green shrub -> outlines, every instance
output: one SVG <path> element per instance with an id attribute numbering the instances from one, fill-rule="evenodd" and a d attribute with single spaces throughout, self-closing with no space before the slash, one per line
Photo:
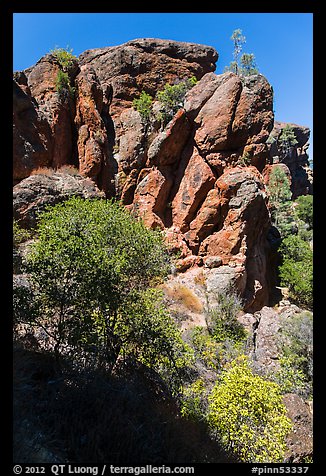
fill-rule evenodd
<path id="1" fill-rule="evenodd" d="M 271 206 L 271 214 L 272 222 L 279 230 L 283 238 L 295 232 L 297 227 L 293 209 L 293 204 L 291 200 L 292 194 L 290 186 L 290 181 L 284 169 L 280 166 L 274 166 L 270 174 L 267 189 L 269 197 L 269 201 Z"/>
<path id="2" fill-rule="evenodd" d="M 298 237 L 300 236 L 292 235 L 285 238 L 282 243 L 280 249 L 283 261 L 279 269 L 279 273 L 281 281 L 281 285 L 289 288 L 290 297 L 296 302 L 301 305 L 305 305 L 310 309 L 313 305 L 313 253 L 309 243 Z"/>
<path id="3" fill-rule="evenodd" d="M 145 123 L 148 123 L 151 117 L 152 110 L 151 109 L 153 100 L 151 96 L 144 91 L 142 91 L 140 97 L 133 100 L 133 107 L 140 113 L 142 121 Z"/>
<path id="4" fill-rule="evenodd" d="M 166 84 L 163 91 L 159 91 L 157 95 L 157 100 L 161 103 L 160 114 L 160 118 L 163 124 L 165 124 L 170 121 L 177 111 L 183 106 L 186 93 L 196 84 L 197 80 L 194 76 L 192 77 L 173 85 Z"/>
<path id="5" fill-rule="evenodd" d="M 220 366 L 220 347 L 219 345 L 208 332 L 206 328 L 199 326 L 197 326 L 192 329 L 190 338 L 194 349 L 196 358 L 202 362 L 206 367 L 214 370 L 218 370 Z"/>
<path id="6" fill-rule="evenodd" d="M 74 96 L 75 92 L 75 88 L 71 85 L 70 80 L 70 73 L 73 67 L 77 63 L 77 58 L 72 53 L 73 50 L 68 48 L 56 48 L 53 50 L 51 50 L 51 54 L 55 57 L 59 64 L 60 68 L 57 74 L 56 79 L 56 90 L 60 98 L 63 99 Z"/>
<path id="7" fill-rule="evenodd" d="M 249 166 L 251 162 L 251 158 L 249 154 L 247 153 L 246 153 L 239 157 L 237 164 L 241 166 Z"/>
<path id="8" fill-rule="evenodd" d="M 50 51 L 51 54 L 55 57 L 59 64 L 61 68 L 64 72 L 69 72 L 76 63 L 77 59 L 77 57 L 71 53 L 74 51 L 67 46 L 66 48 L 58 48 L 58 47 Z"/>
<path id="9" fill-rule="evenodd" d="M 242 302 L 238 295 L 231 289 L 228 289 L 223 292 L 218 293 L 217 298 L 217 304 L 213 307 L 209 308 L 207 312 L 206 319 L 209 331 L 217 342 L 222 342 L 228 339 L 235 341 L 243 340 L 246 336 L 245 328 L 237 321 L 237 316 L 242 307 Z"/>
<path id="10" fill-rule="evenodd" d="M 28 240 L 31 236 L 31 232 L 25 229 L 21 228 L 17 221 L 13 219 L 13 247 L 17 249 L 18 245 Z"/>
<path id="11" fill-rule="evenodd" d="M 304 373 L 298 368 L 298 364 L 297 359 L 292 357 L 286 356 L 281 356 L 279 359 L 280 368 L 269 376 L 270 380 L 274 381 L 279 385 L 281 390 L 283 394 L 290 393 L 296 393 L 299 395 L 307 396 L 307 384 Z"/>
<path id="12" fill-rule="evenodd" d="M 56 92 L 57 90 L 58 94 L 62 94 L 63 91 L 69 89 L 70 83 L 69 77 L 67 73 L 61 70 L 59 70 L 56 77 Z"/>
<path id="13" fill-rule="evenodd" d="M 302 195 L 297 198 L 296 201 L 295 211 L 295 215 L 307 225 L 309 230 L 313 230 L 313 196 L 311 195 Z"/>
<path id="14" fill-rule="evenodd" d="M 237 359 L 227 368 L 223 371 L 218 381 L 209 396 L 208 421 L 212 429 L 227 449 L 237 454 L 243 462 L 257 463 L 281 462 L 283 458 L 286 448 L 285 440 L 292 426 L 290 421 L 286 414 L 286 409 L 282 401 L 282 396 L 280 388 L 276 383 L 268 381 L 257 375 L 253 374 L 249 367 L 247 358 L 243 356 Z"/>
<path id="15" fill-rule="evenodd" d="M 197 379 L 196 381 L 187 386 L 182 389 L 182 394 L 180 406 L 181 406 L 181 415 L 184 417 L 193 419 L 199 421 L 204 421 L 206 416 L 206 411 L 205 398 L 207 391 L 205 383 L 202 379 Z"/>
<path id="16" fill-rule="evenodd" d="M 281 356 L 280 361 L 281 368 L 278 376 L 283 387 L 283 392 L 295 392 L 306 397 L 312 394 L 313 376 L 313 314 L 307 310 L 282 319 L 279 335 L 278 344 Z"/>
<path id="17" fill-rule="evenodd" d="M 161 234 L 147 229 L 141 221 L 137 221 L 119 204 L 108 201 L 73 198 L 49 209 L 41 215 L 38 228 L 38 239 L 27 258 L 27 267 L 33 292 L 33 322 L 41 325 L 48 330 L 55 342 L 54 350 L 58 358 L 67 352 L 75 359 L 85 359 L 112 369 L 119 356 L 128 355 L 158 369 L 169 365 L 175 369 L 182 367 L 183 356 L 186 352 L 180 334 L 162 303 L 161 293 L 150 288 L 152 284 L 168 274 L 169 264 Z"/>
<path id="18" fill-rule="evenodd" d="M 250 76 L 256 74 L 258 74 L 258 70 L 257 68 L 254 54 L 251 54 L 245 53 L 241 56 L 240 61 L 240 65 L 241 63 L 240 70 L 240 75 L 243 76 Z"/>
<path id="19" fill-rule="evenodd" d="M 289 124 L 286 124 L 282 130 L 278 140 L 279 144 L 279 146 L 283 155 L 284 156 L 285 156 L 291 152 L 291 150 L 298 142 L 295 135 L 293 127 Z"/>

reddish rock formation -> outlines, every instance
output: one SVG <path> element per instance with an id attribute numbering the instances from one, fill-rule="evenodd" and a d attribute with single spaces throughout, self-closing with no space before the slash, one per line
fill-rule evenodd
<path id="1" fill-rule="evenodd" d="M 133 204 L 133 211 L 137 216 L 141 217 L 146 225 L 151 228 L 160 227 L 162 230 L 164 227 L 164 216 L 167 200 L 172 184 L 172 180 L 168 173 L 163 174 L 159 169 L 153 169 L 148 172 L 144 178 L 139 181 L 135 193 Z"/>
<path id="2" fill-rule="evenodd" d="M 14 183 L 29 176 L 32 171 L 36 168 L 50 166 L 52 161 L 52 153 L 51 130 L 49 125 L 45 117 L 39 110 L 30 94 L 27 83 L 19 85 L 15 80 L 13 83 L 13 175 Z M 25 81 L 27 77 L 23 76 Z"/>
<path id="3" fill-rule="evenodd" d="M 243 79 L 231 72 L 218 75 L 213 73 L 218 55 L 212 47 L 164 40 L 138 39 L 119 46 L 85 51 L 69 76 L 75 89 L 74 101 L 66 96 L 64 102 L 55 91 L 59 65 L 53 55 L 47 55 L 31 68 L 15 75 L 15 109 L 14 162 L 15 178 L 19 180 L 29 175 L 33 169 L 42 166 L 58 168 L 63 163 L 75 163 L 82 175 L 89 177 L 109 196 L 116 196 L 137 216 L 142 217 L 149 227 L 163 229 L 170 248 L 179 253 L 180 260 L 176 267 L 183 270 L 191 266 L 205 264 L 216 276 L 227 270 L 226 275 L 234 277 L 249 309 L 257 309 L 268 302 L 269 286 L 269 247 L 267 236 L 270 224 L 263 179 L 259 171 L 268 176 L 271 148 L 266 142 L 273 125 L 273 98 L 272 89 L 265 78 L 258 74 Z M 186 95 L 184 105 L 164 127 L 156 117 L 147 124 L 132 106 L 132 101 L 144 90 L 155 99 L 156 95 L 167 83 L 171 84 L 194 75 L 199 81 Z M 304 148 L 306 135 L 303 131 L 299 143 Z M 153 111 L 158 109 L 159 103 L 154 101 Z"/>
<path id="4" fill-rule="evenodd" d="M 201 204 L 204 200 L 208 192 L 214 185 L 216 178 L 211 169 L 199 154 L 195 146 L 190 157 L 191 158 L 184 157 L 184 161 L 187 161 L 186 167 L 182 162 L 177 173 L 177 180 L 179 177 L 180 183 L 177 192 L 172 203 L 172 216 L 173 224 L 179 227 L 181 232 L 185 232 L 189 228 L 189 224 L 195 216 Z"/>
<path id="5" fill-rule="evenodd" d="M 211 227 L 207 229 L 211 232 L 201 243 L 199 249 L 199 255 L 219 256 L 223 265 L 239 266 L 245 274 L 245 291 L 246 306 L 258 308 L 268 300 L 268 263 L 266 257 L 266 237 L 270 224 L 270 220 L 266 202 L 266 195 L 262 182 L 262 178 L 256 168 L 252 167 L 245 168 L 237 167 L 227 170 L 216 182 L 215 205 L 218 215 L 215 219 L 217 231 L 213 231 Z M 213 217 L 208 215 L 211 222 Z"/>
<path id="6" fill-rule="evenodd" d="M 238 148 L 250 144 L 260 144 L 266 141 L 272 128 L 274 116 L 273 113 L 273 96 L 271 88 L 265 77 L 259 74 L 243 78 L 241 79 L 242 87 L 241 94 L 237 105 L 232 126 L 232 131 L 230 140 L 232 143 L 232 148 Z"/>
<path id="7" fill-rule="evenodd" d="M 175 115 L 162 132 L 157 135 L 151 143 L 148 152 L 148 157 L 149 163 L 159 166 L 170 165 L 177 163 L 179 161 L 181 152 L 183 149 L 189 136 L 190 130 L 190 125 L 184 109 L 180 109 Z"/>
<path id="8" fill-rule="evenodd" d="M 88 50 L 78 57 L 81 65 L 88 64 L 92 65 L 96 71 L 101 84 L 105 83 L 112 84 L 113 94 L 111 113 L 114 119 L 119 116 L 122 110 L 130 106 L 130 102 L 143 90 L 154 97 L 157 91 L 163 88 L 166 83 L 172 84 L 176 80 L 187 78 L 193 75 L 199 80 L 205 73 L 214 71 L 218 55 L 214 48 L 202 45 L 158 39 L 146 38 L 142 39 L 136 39 L 119 46 Z"/>
<path id="9" fill-rule="evenodd" d="M 43 113 L 47 120 L 52 132 L 52 148 L 51 167 L 58 167 L 71 162 L 71 158 L 73 149 L 73 131 L 74 103 L 69 94 L 63 95 L 58 95 L 56 88 L 57 76 L 60 69 L 60 65 L 54 56 L 50 54 L 40 59 L 35 66 L 24 71 L 27 77 L 27 84 L 39 110 Z M 75 77 L 78 67 L 76 63 L 75 68 L 69 72 L 71 80 Z"/>
<path id="10" fill-rule="evenodd" d="M 77 133 L 78 137 L 77 141 L 79 164 L 79 169 L 81 174 L 91 178 L 98 183 L 105 192 L 114 193 L 114 176 L 113 159 L 109 149 L 109 140 L 107 134 L 106 124 L 101 116 L 103 111 L 108 112 L 108 99 L 105 95 L 106 89 L 102 90 L 95 72 L 91 66 L 82 66 L 76 80 L 76 110 L 75 123 L 77 127 Z"/>
<path id="11" fill-rule="evenodd" d="M 208 101 L 202 107 L 195 120 L 197 127 L 195 138 L 196 143 L 201 153 L 205 154 L 222 150 L 227 150 L 231 148 L 230 139 L 230 134 L 236 109 L 240 96 L 242 87 L 240 78 L 236 75 L 232 73 L 225 73 L 222 80 L 215 91 Z"/>

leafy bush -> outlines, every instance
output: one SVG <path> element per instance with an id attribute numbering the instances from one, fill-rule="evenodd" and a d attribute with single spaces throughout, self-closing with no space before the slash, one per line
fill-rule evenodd
<path id="1" fill-rule="evenodd" d="M 228 289 L 223 292 L 220 292 L 217 296 L 217 304 L 209 309 L 207 310 L 206 320 L 209 331 L 216 341 L 221 342 L 230 339 L 236 341 L 243 340 L 246 336 L 244 328 L 237 320 L 237 315 L 242 308 L 242 302 L 238 295 L 231 289 Z"/>
<path id="2" fill-rule="evenodd" d="M 28 230 L 21 228 L 17 221 L 14 218 L 13 223 L 13 247 L 17 249 L 18 245 L 26 241 L 30 238 L 31 234 Z"/>
<path id="3" fill-rule="evenodd" d="M 307 225 L 309 230 L 313 230 L 313 196 L 311 195 L 300 195 L 296 200 L 295 215 Z"/>
<path id="4" fill-rule="evenodd" d="M 19 246 L 22 243 L 28 240 L 31 236 L 31 231 L 21 228 L 16 220 L 14 218 L 13 223 L 13 272 L 18 274 L 22 272 L 23 258 Z"/>
<path id="5" fill-rule="evenodd" d="M 285 156 L 291 152 L 291 150 L 298 142 L 295 135 L 294 130 L 292 126 L 288 124 L 286 124 L 282 130 L 278 140 L 280 148 L 282 152 L 283 156 Z"/>
<path id="6" fill-rule="evenodd" d="M 194 349 L 196 358 L 204 364 L 208 369 L 218 370 L 220 366 L 220 346 L 213 338 L 208 332 L 207 329 L 200 326 L 197 326 L 192 329 L 191 334 L 191 339 L 192 345 Z"/>
<path id="7" fill-rule="evenodd" d="M 284 392 L 294 392 L 306 397 L 312 394 L 313 376 L 313 314 L 308 311 L 304 311 L 283 319 L 279 333 L 279 341 L 278 343 L 281 355 L 280 362 L 281 369 L 277 375 L 278 380 Z"/>
<path id="8" fill-rule="evenodd" d="M 288 234 L 294 221 L 292 209 L 290 182 L 284 170 L 281 166 L 277 166 L 272 169 L 270 174 L 267 189 L 269 194 L 269 198 L 271 206 L 271 214 L 273 223 L 279 230 L 283 236 Z"/>
<path id="9" fill-rule="evenodd" d="M 205 383 L 202 379 L 198 379 L 188 386 L 183 388 L 181 400 L 181 415 L 184 417 L 190 418 L 198 421 L 205 420 L 206 407 L 204 402 L 207 391 Z"/>
<path id="10" fill-rule="evenodd" d="M 161 235 L 146 228 L 142 222 L 134 220 L 124 208 L 117 203 L 98 200 L 83 200 L 79 198 L 73 198 L 49 209 L 41 215 L 38 230 L 39 239 L 34 245 L 27 259 L 28 270 L 33 291 L 32 313 L 31 321 L 44 327 L 54 341 L 54 349 L 58 358 L 68 352 L 74 359 L 85 359 L 112 370 L 119 356 L 128 355 L 156 368 L 169 365 L 175 369 L 181 366 L 186 350 L 179 333 L 163 305 L 160 293 L 150 288 L 152 284 L 166 275 L 168 271 L 168 261 Z M 20 303 L 26 307 L 27 303 Z"/>
<path id="11" fill-rule="evenodd" d="M 133 107 L 140 113 L 142 121 L 145 123 L 148 123 L 150 119 L 152 111 L 151 112 L 152 104 L 152 97 L 144 91 L 142 91 L 140 97 L 133 100 Z"/>
<path id="12" fill-rule="evenodd" d="M 313 253 L 309 244 L 298 236 L 292 235 L 285 238 L 282 243 L 280 249 L 283 262 L 279 268 L 279 272 L 281 280 L 281 285 L 289 288 L 290 297 L 299 304 L 311 308 L 313 304 Z"/>
<path id="13" fill-rule="evenodd" d="M 73 97 L 75 93 L 75 89 L 70 83 L 70 74 L 73 68 L 77 61 L 76 56 L 72 54 L 73 49 L 65 48 L 56 48 L 50 52 L 54 56 L 58 62 L 60 66 L 59 70 L 56 77 L 56 90 L 59 95 L 60 99 L 65 99 L 69 97 Z"/>
<path id="14" fill-rule="evenodd" d="M 237 454 L 243 462 L 257 462 L 261 463 L 276 462 L 281 462 L 286 448 L 285 440 L 291 428 L 290 420 L 286 415 L 286 409 L 282 401 L 282 396 L 280 388 L 277 384 L 266 380 L 251 371 L 246 357 L 242 356 L 234 361 L 230 366 L 223 371 L 217 383 L 208 397 L 209 404 L 208 415 L 208 420 L 211 426 L 226 447 Z"/>
<path id="15" fill-rule="evenodd" d="M 304 374 L 301 369 L 297 365 L 297 359 L 287 356 L 281 356 L 279 359 L 280 369 L 270 375 L 269 376 L 270 380 L 275 381 L 279 385 L 281 390 L 283 394 L 290 393 L 296 393 L 305 397 L 309 395 L 309 391 L 307 395 L 307 383 Z"/>
<path id="16" fill-rule="evenodd" d="M 55 57 L 59 64 L 61 68 L 64 72 L 69 72 L 76 63 L 77 59 L 77 57 L 76 56 L 72 54 L 73 50 L 67 46 L 66 48 L 59 48 L 57 47 L 49 52 Z"/>
<path id="17" fill-rule="evenodd" d="M 71 86 L 69 77 L 68 72 L 63 71 L 59 69 L 56 78 L 56 90 L 60 98 L 63 99 L 70 97 L 73 97 L 75 91 L 74 87 Z"/>
<path id="18" fill-rule="evenodd" d="M 237 340 L 233 338 L 225 337 L 225 339 L 217 341 L 214 336 L 210 334 L 206 328 L 199 326 L 193 328 L 190 336 L 196 359 L 204 365 L 208 369 L 218 372 L 226 365 L 244 353 L 246 349 L 246 343 L 245 339 Z"/>
<path id="19" fill-rule="evenodd" d="M 183 106 L 186 93 L 196 84 L 197 80 L 194 76 L 192 77 L 173 85 L 166 84 L 163 91 L 159 91 L 157 95 L 157 100 L 161 102 L 160 114 L 160 118 L 164 124 L 170 121 L 176 112 Z"/>

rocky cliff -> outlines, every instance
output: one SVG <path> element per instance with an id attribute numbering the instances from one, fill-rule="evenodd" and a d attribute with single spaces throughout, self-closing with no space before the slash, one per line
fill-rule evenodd
<path id="1" fill-rule="evenodd" d="M 310 131 L 309 128 L 295 124 L 275 121 L 273 129 L 268 140 L 269 158 L 270 166 L 266 166 L 264 173 L 267 178 L 272 167 L 281 164 L 287 173 L 291 181 L 292 198 L 294 199 L 301 195 L 313 194 L 313 172 L 309 165 L 309 159 L 307 151 L 309 144 Z M 291 128 L 296 142 L 293 146 L 287 147 L 285 152 L 280 139 L 282 132 L 286 126 Z"/>
<path id="2" fill-rule="evenodd" d="M 262 74 L 241 78 L 230 72 L 218 75 L 214 74 L 218 54 L 212 47 L 195 44 L 153 39 L 137 39 L 119 46 L 84 51 L 69 71 L 70 84 L 75 94 L 61 98 L 56 90 L 56 79 L 60 65 L 52 54 L 43 57 L 31 68 L 14 74 L 14 183 L 24 191 L 24 180 L 40 180 L 29 176 L 41 167 L 57 169 L 67 164 L 76 166 L 82 176 L 90 178 L 108 196 L 116 196 L 137 216 L 141 217 L 149 227 L 163 229 L 169 248 L 179 253 L 177 267 L 180 272 L 196 265 L 214 269 L 216 279 L 225 276 L 235 284 L 245 301 L 247 309 L 254 311 L 269 303 L 270 279 L 269 269 L 271 248 L 268 239 L 270 222 L 264 178 L 278 152 L 268 141 L 271 133 L 278 136 L 281 125 L 274 125 L 272 88 Z M 193 76 L 199 81 L 187 94 L 183 105 L 165 126 L 154 120 L 146 126 L 139 113 L 131 105 L 143 90 L 154 98 L 167 85 Z M 305 147 L 308 131 L 298 130 L 302 137 L 296 149 L 286 163 L 293 177 L 300 176 L 298 165 L 306 164 Z M 20 218 L 20 208 L 15 208 L 16 217 Z M 19 189 L 15 196 L 19 203 Z M 302 182 L 297 192 L 302 192 Z"/>

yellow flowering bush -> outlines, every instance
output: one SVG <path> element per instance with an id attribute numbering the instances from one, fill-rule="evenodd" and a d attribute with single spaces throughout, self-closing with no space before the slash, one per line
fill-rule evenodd
<path id="1" fill-rule="evenodd" d="M 208 420 L 211 427 L 216 433 L 227 448 L 237 454 L 243 462 L 255 462 L 259 463 L 278 462 L 282 461 L 286 447 L 285 440 L 292 427 L 291 421 L 286 415 L 286 409 L 282 401 L 281 389 L 278 384 L 264 379 L 251 371 L 246 356 L 240 356 L 225 368 L 209 396 Z"/>

